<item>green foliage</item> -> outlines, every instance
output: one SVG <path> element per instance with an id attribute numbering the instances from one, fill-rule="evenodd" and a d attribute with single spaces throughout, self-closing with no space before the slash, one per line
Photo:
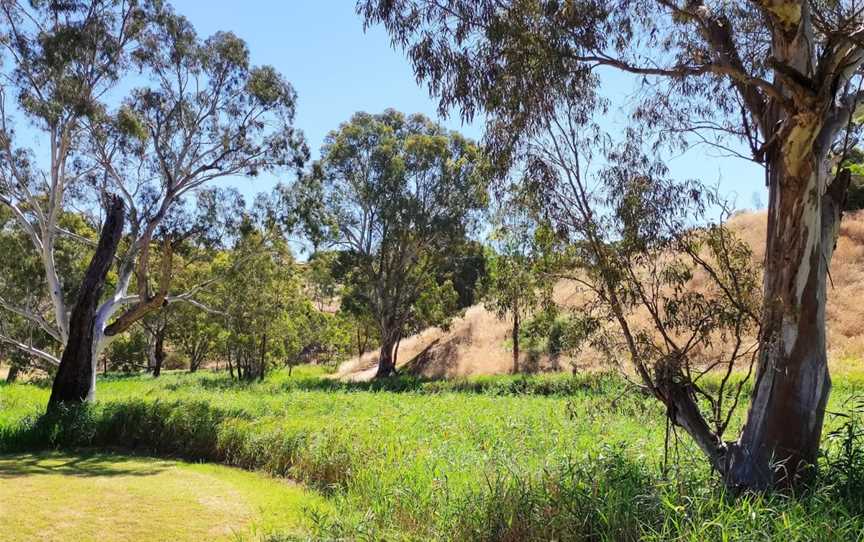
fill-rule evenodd
<path id="1" fill-rule="evenodd" d="M 315 284 L 315 280 L 329 280 L 329 267 L 314 261 L 303 270 L 294 260 L 287 242 L 278 231 L 259 226 L 249 216 L 243 222 L 237 242 L 233 248 L 220 254 L 212 265 L 212 273 L 217 279 L 205 300 L 217 313 L 191 312 L 186 320 L 170 335 L 192 353 L 201 348 L 203 340 L 215 348 L 240 379 L 262 378 L 267 371 L 275 367 L 309 362 L 334 363 L 345 358 L 350 348 L 349 325 L 343 316 L 324 313 L 325 294 Z"/>
<path id="2" fill-rule="evenodd" d="M 586 347 L 599 331 L 602 322 L 590 314 L 565 312 L 550 304 L 539 311 L 523 324 L 522 335 L 529 349 L 536 351 L 541 351 L 554 359 L 567 358 L 573 363 L 572 369 L 576 370 L 576 361 L 580 352 Z"/>
<path id="3" fill-rule="evenodd" d="M 362 324 L 374 322 L 384 349 L 390 352 L 400 338 L 415 330 L 432 325 L 445 325 L 454 314 L 458 301 L 453 278 L 464 275 L 447 266 L 456 240 L 466 238 L 476 224 L 477 212 L 485 206 L 488 180 L 485 160 L 478 146 L 457 133 L 450 132 L 422 115 L 405 116 L 393 109 L 378 115 L 360 113 L 328 135 L 322 150 L 322 158 L 292 190 L 282 188 L 280 193 L 286 214 L 301 217 L 307 234 L 315 246 L 328 245 L 341 250 L 343 300 L 345 311 L 356 316 L 364 315 Z M 470 286 L 459 280 L 463 297 L 470 297 Z"/>
<path id="4" fill-rule="evenodd" d="M 458 297 L 458 308 L 463 309 L 471 306 L 478 302 L 482 294 L 482 285 L 488 271 L 488 265 L 485 247 L 480 242 L 467 239 L 462 240 L 452 239 L 449 256 L 443 262 L 438 274 L 438 281 L 450 280 Z"/>
<path id="5" fill-rule="evenodd" d="M 845 211 L 854 211 L 864 209 L 864 153 L 860 148 L 856 147 L 850 150 L 846 158 L 839 167 L 840 170 L 848 170 L 851 175 L 850 184 L 846 198 Z"/>
<path id="6" fill-rule="evenodd" d="M 140 329 L 136 329 L 117 338 L 110 343 L 103 355 L 107 358 L 110 371 L 133 372 L 137 372 L 147 367 L 147 354 L 148 344 L 146 335 Z"/>
<path id="7" fill-rule="evenodd" d="M 123 199 L 126 228 L 108 281 L 115 291 L 107 291 L 96 310 L 105 329 L 92 334 L 98 344 L 83 346 L 99 351 L 104 337 L 114 337 L 139 321 L 154 336 L 163 344 L 165 322 L 152 314 L 179 300 L 193 303 L 192 293 L 170 285 L 171 269 L 158 279 L 151 276 L 152 247 L 161 241 L 195 257 L 219 244 L 243 207 L 235 190 L 206 188 L 214 179 L 302 168 L 309 155 L 302 134 L 293 128 L 297 93 L 272 66 L 253 67 L 246 42 L 230 32 L 218 32 L 203 40 L 189 21 L 164 2 L 94 0 L 86 2 L 15 2 L 2 11 L 2 42 L 10 58 L 3 71 L 12 101 L 6 101 L 0 149 L 5 157 L 0 187 L 2 211 L 12 210 L 14 223 L 1 216 L 3 234 L 8 222 L 19 244 L 29 245 L 28 278 L 2 273 L 19 290 L 29 280 L 35 292 L 2 303 L 4 323 L 8 312 L 16 314 L 15 322 L 0 331 L 6 343 L 53 361 L 68 341 L 67 316 L 73 313 L 81 272 L 91 257 L 94 234 L 84 217 L 99 216 L 98 205 L 114 193 Z M 217 335 L 212 321 L 180 313 L 203 340 L 174 336 L 195 367 L 212 347 Z M 45 144 L 36 149 L 9 129 L 13 124 L 36 126 Z M 125 353 L 113 352 L 128 365 Z M 0 284 L 0 296 L 5 295 L 5 284 Z"/>
<path id="8" fill-rule="evenodd" d="M 548 273 L 546 261 L 545 226 L 536 222 L 525 211 L 526 205 L 517 195 L 509 194 L 510 198 L 504 202 L 495 219 L 495 228 L 490 236 L 492 246 L 487 255 L 486 275 L 483 280 L 483 289 L 486 308 L 493 312 L 501 319 L 509 319 L 512 323 L 512 343 L 514 363 L 513 371 L 518 371 L 520 351 L 519 340 L 525 334 L 522 328 L 525 322 L 541 304 L 550 311 L 552 287 L 555 281 Z M 529 338 L 537 339 L 537 329 L 529 332 Z"/>
<path id="9" fill-rule="evenodd" d="M 824 455 L 828 474 L 825 478 L 831 482 L 831 491 L 835 493 L 838 500 L 848 503 L 858 509 L 864 510 L 864 397 L 855 394 L 843 402 L 841 412 L 828 412 L 839 425 L 828 433 L 826 437 L 828 452 Z"/>
<path id="10" fill-rule="evenodd" d="M 298 319 L 306 316 L 309 302 L 302 294 L 299 273 L 287 244 L 279 235 L 257 228 L 251 219 L 247 219 L 241 229 L 240 238 L 232 251 L 216 264 L 215 272 L 220 278 L 217 287 L 217 308 L 222 314 L 226 335 L 222 338 L 224 353 L 228 362 L 237 372 L 239 378 L 262 378 L 268 369 L 283 362 L 288 357 L 297 356 L 302 348 L 298 331 Z"/>

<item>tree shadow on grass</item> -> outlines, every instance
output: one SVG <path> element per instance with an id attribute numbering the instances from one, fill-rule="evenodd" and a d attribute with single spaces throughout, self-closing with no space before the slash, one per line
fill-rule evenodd
<path id="1" fill-rule="evenodd" d="M 170 464 L 163 461 L 155 460 L 145 461 L 139 458 L 99 453 L 70 455 L 53 453 L 39 453 L 35 454 L 12 454 L 0 455 L 0 479 L 39 475 L 57 475 L 81 477 L 144 476 L 152 476 L 171 468 Z"/>

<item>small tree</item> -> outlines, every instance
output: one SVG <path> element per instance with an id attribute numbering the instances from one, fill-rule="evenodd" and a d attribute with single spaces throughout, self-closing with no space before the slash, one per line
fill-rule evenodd
<path id="1" fill-rule="evenodd" d="M 521 325 L 542 300 L 541 290 L 544 286 L 543 272 L 539 268 L 533 228 L 528 217 L 517 209 L 505 208 L 491 237 L 494 247 L 487 258 L 487 274 L 484 281 L 485 305 L 500 318 L 509 318 L 512 323 L 511 330 L 513 364 L 512 373 L 519 373 L 520 339 Z"/>
<path id="2" fill-rule="evenodd" d="M 339 313 L 346 319 L 350 321 L 353 329 L 352 338 L 353 349 L 359 359 L 374 346 L 380 344 L 378 327 L 370 306 L 362 292 L 349 284 L 342 289 Z"/>
<path id="3" fill-rule="evenodd" d="M 248 217 L 242 224 L 237 242 L 230 252 L 222 255 L 216 264 L 216 274 L 220 277 L 214 288 L 214 307 L 220 312 L 226 334 L 223 338 L 225 352 L 231 374 L 236 373 L 238 379 L 263 379 L 267 371 L 286 357 L 288 349 L 299 350 L 297 332 L 300 320 L 305 319 L 311 304 L 303 293 L 301 277 L 285 240 L 275 232 L 260 228 Z"/>
<path id="4" fill-rule="evenodd" d="M 389 109 L 379 116 L 360 112 L 327 137 L 320 160 L 300 184 L 298 192 L 307 231 L 316 243 L 326 243 L 344 250 L 351 261 L 350 282 L 375 320 L 381 342 L 377 376 L 387 376 L 395 371 L 394 352 L 409 323 L 417 314 L 412 308 L 433 280 L 454 239 L 463 239 L 474 224 L 474 213 L 486 204 L 486 183 L 483 157 L 475 144 L 456 133 L 449 132 L 421 115 L 407 116 Z"/>
<path id="5" fill-rule="evenodd" d="M 210 357 L 216 348 L 220 334 L 223 329 L 220 323 L 220 315 L 216 313 L 209 307 L 201 308 L 184 304 L 178 304 L 172 315 L 172 321 L 168 331 L 168 337 L 174 347 L 189 360 L 189 372 L 196 372 Z M 212 304 L 208 296 L 204 303 Z"/>
<path id="6" fill-rule="evenodd" d="M 523 150 L 525 192 L 533 197 L 532 210 L 550 224 L 556 243 L 549 246 L 554 259 L 547 264 L 558 270 L 554 276 L 568 279 L 581 288 L 584 300 L 573 313 L 576 340 L 589 341 L 594 347 L 665 405 L 669 420 L 689 433 L 716 471 L 728 473 L 727 443 L 722 439 L 754 366 L 760 334 L 760 277 L 748 247 L 721 223 L 728 214 L 724 203 L 699 183 L 673 181 L 663 164 L 644 155 L 641 141 L 631 139 L 604 149 L 605 166 L 589 168 L 597 157 L 588 142 L 597 138 L 596 125 L 573 131 L 566 121 L 572 111 L 565 105 L 554 114 Z M 719 375 L 718 387 L 702 387 L 702 379 L 709 374 Z M 708 208 L 721 208 L 721 221 L 709 218 Z M 732 378 L 736 367 L 745 370 L 741 378 Z"/>

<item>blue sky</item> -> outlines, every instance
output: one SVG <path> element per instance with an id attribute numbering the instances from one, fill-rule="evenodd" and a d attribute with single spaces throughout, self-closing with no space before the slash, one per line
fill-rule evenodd
<path id="1" fill-rule="evenodd" d="M 436 103 L 416 81 L 410 65 L 402 53 L 391 48 L 389 38 L 382 28 L 371 28 L 364 33 L 361 19 L 355 14 L 353 0 L 182 0 L 172 0 L 175 10 L 190 19 L 202 38 L 220 30 L 230 30 L 248 42 L 254 64 L 272 64 L 293 84 L 299 96 L 296 125 L 303 130 L 315 157 L 326 134 L 357 111 L 379 112 L 390 107 L 409 113 L 420 112 L 436 118 Z M 697 178 L 709 183 L 720 183 L 721 191 L 735 197 L 739 208 L 753 207 L 754 193 L 763 201 L 767 201 L 761 168 L 740 159 L 718 157 L 716 151 L 699 148 L 669 160 L 669 165 L 676 178 Z M 633 79 L 611 74 L 604 78 L 605 88 L 616 108 L 604 128 L 614 133 L 627 123 L 626 97 L 633 91 Z M 263 177 L 253 181 L 239 180 L 232 182 L 247 196 L 269 189 L 277 180 L 272 177 Z M 478 140 L 482 135 L 482 126 L 478 123 L 464 126 L 456 115 L 441 122 Z"/>

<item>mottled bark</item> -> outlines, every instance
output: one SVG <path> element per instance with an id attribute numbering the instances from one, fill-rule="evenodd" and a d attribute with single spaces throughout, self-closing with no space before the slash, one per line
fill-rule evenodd
<path id="1" fill-rule="evenodd" d="M 118 197 L 113 197 L 98 244 L 81 284 L 69 321 L 69 338 L 63 352 L 57 374 L 54 380 L 48 406 L 49 411 L 55 409 L 60 403 L 80 403 L 93 397 L 93 384 L 95 373 L 95 361 L 103 336 L 103 323 L 99 321 L 97 313 L 98 305 L 104 287 L 107 274 L 112 264 L 122 234 L 124 222 L 124 208 L 122 200 Z"/>
<path id="2" fill-rule="evenodd" d="M 760 356 L 755 385 L 748 417 L 739 440 L 730 447 L 726 477 L 730 485 L 755 489 L 792 485 L 808 474 L 817 459 L 825 411 L 831 385 L 827 362 L 825 312 L 827 292 L 828 269 L 834 249 L 849 179 L 848 173 L 829 181 L 824 151 L 810 154 L 783 154 L 770 169 L 770 202 L 765 265 L 764 302 Z"/>

